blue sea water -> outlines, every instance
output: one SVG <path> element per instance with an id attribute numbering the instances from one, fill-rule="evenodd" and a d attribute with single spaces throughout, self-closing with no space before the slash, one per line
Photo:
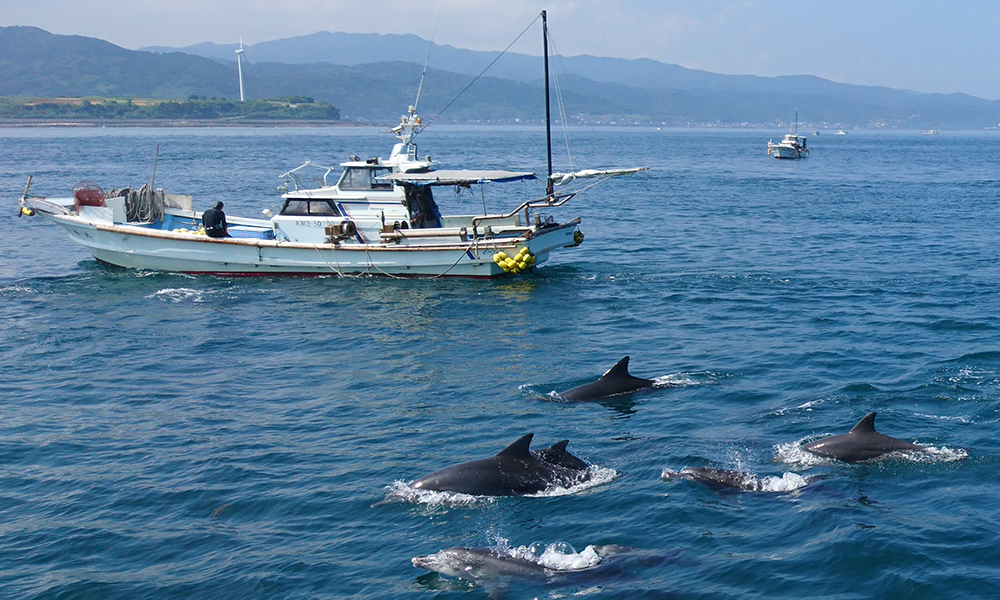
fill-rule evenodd
<path id="1" fill-rule="evenodd" d="M 575 160 L 581 166 L 649 165 L 650 172 L 607 182 L 565 205 L 559 217 L 583 217 L 584 245 L 558 254 L 534 274 L 492 281 L 343 278 L 218 278 L 139 272 L 105 267 L 42 218 L 17 218 L 16 201 L 30 173 L 35 194 L 64 195 L 83 177 L 111 188 L 148 181 L 157 144 L 156 186 L 195 196 L 196 207 L 223 199 L 230 214 L 253 215 L 277 202 L 277 175 L 304 161 L 335 165 L 350 155 L 383 156 L 393 138 L 374 129 L 51 129 L 0 129 L 0 598 L 128 599 L 592 597 L 608 598 L 992 598 L 1000 581 L 1000 464 L 1000 245 L 997 230 L 1000 136 L 995 133 L 858 132 L 812 137 L 807 161 L 768 160 L 765 143 L 782 132 L 730 130 L 581 129 L 570 131 Z M 538 448 L 569 438 L 569 451 L 602 468 L 599 485 L 536 497 L 474 500 L 407 495 L 400 484 L 451 464 L 489 456 L 530 431 Z M 576 547 L 613 544 L 630 548 L 620 558 L 576 576 L 470 583 L 414 568 L 410 559 L 454 546 L 509 548 L 563 541 Z M 441 166 L 542 170 L 544 153 L 538 128 L 431 127 L 419 139 Z M 846 431 L 871 410 L 882 433 L 934 447 L 932 453 L 855 465 L 810 459 L 796 448 L 803 441 Z M 593 380 L 626 354 L 634 374 L 659 381 L 655 389 L 593 403 L 557 403 L 548 393 Z M 661 472 L 695 466 L 739 469 L 788 482 L 767 493 L 717 492 L 694 482 L 661 480 Z M 539 187 L 517 184 L 488 200 L 508 207 Z M 474 211 L 480 200 L 444 193 L 438 199 L 446 210 Z"/>

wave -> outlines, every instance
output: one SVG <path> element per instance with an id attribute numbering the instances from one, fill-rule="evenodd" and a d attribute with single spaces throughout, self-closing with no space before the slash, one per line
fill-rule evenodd
<path id="1" fill-rule="evenodd" d="M 962 415 L 956 416 L 933 415 L 921 413 L 913 413 L 917 416 L 932 419 L 948 421 L 956 421 L 965 424 L 969 424 L 973 423 L 973 419 L 971 417 Z"/>
<path id="2" fill-rule="evenodd" d="M 0 287 L 0 296 L 33 294 L 37 293 L 35 289 L 27 286 L 19 285 L 11 285 Z"/>
<path id="3" fill-rule="evenodd" d="M 774 410 L 769 413 L 772 416 L 783 416 L 792 411 L 800 411 L 811 412 L 814 406 L 816 406 L 825 402 L 826 401 L 821 399 L 809 401 L 794 407 L 785 407 Z"/>
<path id="4" fill-rule="evenodd" d="M 396 480 L 385 488 L 388 492 L 386 498 L 372 506 L 377 506 L 385 504 L 402 503 L 420 504 L 432 509 L 466 508 L 478 506 L 482 504 L 495 502 L 495 497 L 464 494 L 452 492 L 415 489 L 405 482 L 400 480 Z"/>
<path id="5" fill-rule="evenodd" d="M 653 379 L 653 388 L 678 387 L 690 387 L 704 385 L 718 385 L 718 379 L 721 377 L 729 377 L 730 375 L 706 371 L 702 372 L 681 372 L 657 377 Z"/>
<path id="6" fill-rule="evenodd" d="M 618 477 L 618 472 L 611 468 L 592 465 L 588 468 L 587 474 L 590 475 L 585 480 L 567 487 L 556 485 L 535 494 L 528 495 L 527 497 L 555 497 L 569 495 L 579 493 L 594 487 L 608 483 L 612 481 Z"/>
<path id="7" fill-rule="evenodd" d="M 159 299 L 167 302 L 176 303 L 186 303 L 184 302 L 199 303 L 203 302 L 207 293 L 203 290 L 198 290 L 187 288 L 164 288 L 145 297 L 147 299 Z"/>

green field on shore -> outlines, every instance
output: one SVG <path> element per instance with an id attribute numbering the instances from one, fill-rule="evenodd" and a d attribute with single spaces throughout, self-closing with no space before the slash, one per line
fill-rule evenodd
<path id="1" fill-rule="evenodd" d="M 340 120 L 340 110 L 326 102 L 316 102 L 310 97 L 292 96 L 263 100 L 235 101 L 224 98 L 197 96 L 192 95 L 185 101 L 133 98 L 84 97 L 78 98 L 20 98 L 0 97 L 0 119 L 25 120 L 195 120 Z"/>

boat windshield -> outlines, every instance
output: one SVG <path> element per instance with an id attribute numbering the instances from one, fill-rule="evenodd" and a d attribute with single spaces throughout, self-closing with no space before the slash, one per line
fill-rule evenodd
<path id="1" fill-rule="evenodd" d="M 392 169 L 383 167 L 378 168 L 370 167 L 347 167 L 344 172 L 339 183 L 340 189 L 356 191 L 377 190 L 391 190 L 393 186 L 389 183 L 377 180 L 390 174 Z"/>
<path id="2" fill-rule="evenodd" d="M 285 202 L 280 213 L 282 215 L 294 215 L 298 216 L 307 215 L 336 216 L 341 216 L 339 211 L 332 202 L 325 200 L 312 200 L 290 199 Z"/>

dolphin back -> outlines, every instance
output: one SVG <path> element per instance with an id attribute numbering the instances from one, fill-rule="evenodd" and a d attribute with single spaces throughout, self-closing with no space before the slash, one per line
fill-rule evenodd
<path id="1" fill-rule="evenodd" d="M 589 468 L 588 464 L 573 455 L 566 450 L 568 444 L 568 440 L 562 440 L 549 448 L 536 452 L 536 456 L 541 460 L 550 464 L 557 465 L 569 469 L 579 471 L 583 471 Z"/>
<path id="2" fill-rule="evenodd" d="M 674 480 L 684 479 L 701 483 L 716 491 L 726 489 L 749 491 L 762 491 L 762 482 L 758 476 L 741 471 L 696 467 L 689 467 L 676 472 L 664 472 L 663 479 Z"/>
<path id="3" fill-rule="evenodd" d="M 449 492 L 480 496 L 505 496 L 535 494 L 543 491 L 554 485 L 571 485 L 586 479 L 588 465 L 564 450 L 569 441 L 562 441 L 539 453 L 532 452 L 529 447 L 534 434 L 526 434 L 492 457 L 454 465 L 432 473 L 411 483 L 410 487 L 417 489 Z"/>
<path id="4" fill-rule="evenodd" d="M 562 399 L 572 401 L 582 401 L 602 398 L 634 391 L 652 386 L 654 381 L 635 377 L 629 373 L 630 356 L 625 356 L 606 372 L 596 381 L 569 389 L 559 394 Z"/>
<path id="5" fill-rule="evenodd" d="M 858 462 L 879 457 L 891 452 L 908 450 L 917 451 L 923 451 L 924 447 L 888 436 L 877 432 L 874 424 L 877 413 L 871 412 L 861 419 L 848 433 L 821 439 L 807 444 L 803 448 L 811 453 L 847 462 Z"/>

